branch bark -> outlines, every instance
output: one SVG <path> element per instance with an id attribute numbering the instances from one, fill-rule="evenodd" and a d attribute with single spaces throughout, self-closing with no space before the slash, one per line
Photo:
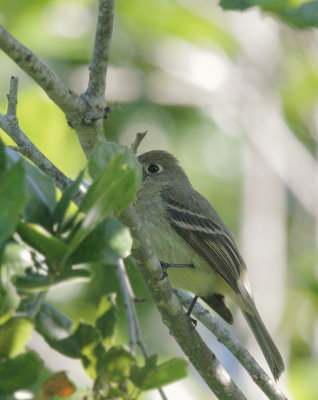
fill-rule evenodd
<path id="1" fill-rule="evenodd" d="M 0 25 L 0 48 L 28 74 L 32 77 L 37 84 L 41 87 L 52 100 L 64 113 L 69 124 L 76 132 L 84 152 L 88 156 L 98 140 L 105 140 L 104 135 L 103 120 L 106 116 L 105 90 L 106 74 L 109 57 L 114 11 L 114 0 L 100 0 L 99 4 L 98 19 L 93 60 L 91 68 L 88 90 L 80 96 L 76 94 L 42 61 L 30 50 L 13 37 L 4 27 Z"/>
<path id="2" fill-rule="evenodd" d="M 74 121 L 78 119 L 78 114 L 84 112 L 86 107 L 84 100 L 70 90 L 64 82 L 42 61 L 30 50 L 13 37 L 4 27 L 0 25 L 0 48 L 14 61 L 18 64 L 20 68 L 26 72 L 46 93 L 52 100 L 65 114 L 69 121 Z"/>
<path id="3" fill-rule="evenodd" d="M 237 359 L 247 371 L 254 381 L 267 396 L 271 400 L 288 400 L 278 387 L 277 385 L 266 373 L 259 365 L 256 361 L 231 332 L 224 327 L 211 313 L 197 302 L 194 307 L 192 313 L 205 327 L 217 337 L 218 341 L 224 345 Z M 177 296 L 185 307 L 188 308 L 192 301 L 192 297 L 188 294 L 181 291 L 177 291 Z"/>
<path id="4" fill-rule="evenodd" d="M 0 114 L 0 128 L 4 130 L 12 140 L 19 146 L 12 148 L 26 157 L 41 169 L 46 174 L 52 177 L 57 187 L 63 190 L 72 183 L 72 180 L 69 178 L 52 163 L 32 142 L 24 133 L 19 126 L 19 124 L 16 113 L 17 107 L 18 78 L 14 77 L 11 77 L 8 98 L 8 110 L 6 115 Z"/>
<path id="5" fill-rule="evenodd" d="M 85 94 L 90 98 L 95 100 L 100 104 L 104 104 L 105 102 L 106 74 L 109 61 L 114 17 L 115 0 L 99 0 L 99 5 L 98 18 L 95 39 L 94 49 L 92 61 L 90 68 L 89 81 L 87 90 Z"/>

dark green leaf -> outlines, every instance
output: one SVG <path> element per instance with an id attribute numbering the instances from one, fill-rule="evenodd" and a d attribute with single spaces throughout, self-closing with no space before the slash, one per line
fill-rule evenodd
<path id="1" fill-rule="evenodd" d="M 244 10 L 252 6 L 251 1 L 247 0 L 221 0 L 220 3 L 220 5 L 223 9 L 228 10 Z"/>
<path id="2" fill-rule="evenodd" d="M 173 358 L 167 361 L 156 366 L 156 359 L 152 355 L 146 362 L 144 367 L 133 366 L 131 370 L 131 374 L 130 378 L 135 385 L 143 390 L 151 390 L 171 383 L 182 378 L 186 377 L 187 373 L 187 365 L 186 361 L 177 358 Z"/>
<path id="3" fill-rule="evenodd" d="M 13 317 L 4 324 L 0 326 L 0 357 L 7 357 L 11 358 L 16 356 L 25 350 L 25 347 L 31 336 L 32 331 L 34 326 L 32 322 L 26 318 L 18 317 Z"/>
<path id="4" fill-rule="evenodd" d="M 68 336 L 73 333 L 72 328 L 73 323 L 71 319 L 49 304 L 43 303 L 37 315 L 35 320 L 36 324 L 36 330 L 44 336 L 42 337 L 57 340 L 62 339 Z"/>
<path id="5" fill-rule="evenodd" d="M 24 171 L 22 163 L 18 162 L 12 166 L 9 170 L 3 171 L 1 175 L 0 188 L 0 244 L 10 237 L 14 232 L 19 219 L 22 208 L 26 199 L 24 176 Z"/>
<path id="6" fill-rule="evenodd" d="M 81 268 L 76 268 L 72 269 L 67 269 L 60 274 L 56 279 L 55 282 L 58 283 L 64 281 L 77 279 L 83 280 L 87 280 L 91 277 L 91 273 L 89 270 Z"/>
<path id="7" fill-rule="evenodd" d="M 129 229 L 113 218 L 108 218 L 97 226 L 83 241 L 70 257 L 68 261 L 72 264 L 76 264 L 88 262 L 100 262 L 108 264 L 116 264 L 119 258 L 126 258 L 130 251 L 132 242 Z"/>
<path id="8" fill-rule="evenodd" d="M 115 346 L 105 353 L 104 357 L 100 357 L 98 361 L 98 373 L 99 379 L 109 383 L 114 382 L 121 382 L 129 376 L 131 367 L 135 362 L 135 360 L 131 353 L 119 346 Z"/>
<path id="9" fill-rule="evenodd" d="M 79 245 L 95 228 L 111 211 L 119 212 L 129 204 L 134 198 L 137 188 L 136 171 L 123 160 L 124 154 L 118 154 L 108 165 L 100 175 L 89 188 L 81 203 L 80 210 L 86 214 L 80 226 L 76 231 L 71 240 L 69 254 L 71 254 Z"/>
<path id="10" fill-rule="evenodd" d="M 48 304 L 44 303 L 37 314 L 35 321 L 35 328 L 44 338 L 51 347 L 63 354 L 69 357 L 76 358 L 80 358 L 80 352 L 78 344 L 73 334 L 72 327 L 73 323 L 72 320 L 52 306 Z"/>
<path id="11" fill-rule="evenodd" d="M 24 217 L 26 222 L 36 223 L 41 225 L 51 232 L 54 223 L 52 215 L 56 205 L 56 193 L 53 179 L 43 174 L 39 169 L 28 162 L 24 160 L 24 164 L 26 168 L 26 174 L 27 188 L 29 196 L 29 199 L 24 209 Z"/>
<path id="12" fill-rule="evenodd" d="M 35 383 L 41 370 L 43 367 L 43 363 L 41 359 L 33 352 L 27 352 L 16 357 L 12 359 L 0 362 L 0 394 L 4 395 L 9 394 L 21 389 L 26 389 L 34 383 Z"/>
<path id="13" fill-rule="evenodd" d="M 36 293 L 40 291 L 47 291 L 54 283 L 53 279 L 45 275 L 37 274 L 31 274 L 29 275 L 20 275 L 13 276 L 12 280 L 17 289 L 19 293 Z"/>
<path id="14" fill-rule="evenodd" d="M 40 226 L 35 224 L 25 223 L 21 222 L 18 226 L 17 230 L 22 239 L 29 245 L 45 256 L 48 262 L 53 264 L 57 266 L 67 253 L 68 247 L 58 239 L 45 230 Z"/>
<path id="15" fill-rule="evenodd" d="M 0 137 L 0 175 L 5 170 L 6 166 L 6 157 L 4 145 Z"/>
<path id="16" fill-rule="evenodd" d="M 75 339 L 80 349 L 82 363 L 88 375 L 95 381 L 97 374 L 96 370 L 99 357 L 102 357 L 104 350 L 100 342 L 101 338 L 99 332 L 95 328 L 90 325 L 84 323 L 80 323 L 74 334 Z"/>
<path id="17" fill-rule="evenodd" d="M 84 323 L 81 322 L 77 328 L 74 333 L 75 338 L 82 353 L 83 354 L 87 356 L 92 354 L 95 346 L 99 343 L 100 339 L 100 336 L 97 330 L 92 326 L 88 324 Z"/>
<path id="18" fill-rule="evenodd" d="M 67 188 L 63 191 L 61 199 L 60 199 L 55 208 L 53 215 L 54 222 L 61 224 L 64 219 L 65 215 L 65 214 L 79 187 L 81 183 L 83 176 L 84 171 L 82 171 L 78 176 L 76 180 Z"/>
<path id="19" fill-rule="evenodd" d="M 293 5 L 292 3 L 285 0 L 220 0 L 220 6 L 226 10 L 237 10 L 241 11 L 254 6 L 259 6 L 262 11 L 271 13 L 281 19 L 286 23 L 298 28 L 318 27 L 318 1 L 303 1 L 302 4 L 297 4 Z"/>
<path id="20" fill-rule="evenodd" d="M 145 360 L 145 364 L 142 368 L 136 365 L 131 368 L 131 372 L 130 377 L 131 380 L 137 387 L 141 388 L 148 377 L 149 376 L 154 373 L 157 367 L 158 354 L 153 354 Z"/>
<path id="21" fill-rule="evenodd" d="M 106 296 L 101 299 L 98 310 L 98 318 L 96 319 L 95 326 L 100 333 L 104 347 L 105 346 L 109 345 L 111 341 L 114 334 L 117 317 L 116 314 L 116 307 L 114 303 L 113 296 Z"/>
<path id="22" fill-rule="evenodd" d="M 53 179 L 41 172 L 38 168 L 34 166 L 29 162 L 25 161 L 26 174 L 28 185 L 28 191 L 32 199 L 38 199 L 42 204 L 46 205 L 52 215 L 54 211 L 56 206 L 56 192 Z"/>

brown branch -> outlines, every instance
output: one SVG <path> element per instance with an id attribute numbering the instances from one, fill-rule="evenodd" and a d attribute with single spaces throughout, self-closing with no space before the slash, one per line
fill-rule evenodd
<path id="1" fill-rule="evenodd" d="M 256 361 L 231 332 L 224 327 L 212 314 L 197 302 L 193 309 L 192 314 L 211 332 L 217 337 L 218 341 L 224 345 L 237 359 L 247 371 L 254 381 L 267 396 L 271 400 L 288 400 L 278 387 L 277 385 L 266 373 L 259 365 Z M 177 291 L 177 295 L 185 307 L 188 308 L 192 301 L 192 297 L 185 292 Z"/>

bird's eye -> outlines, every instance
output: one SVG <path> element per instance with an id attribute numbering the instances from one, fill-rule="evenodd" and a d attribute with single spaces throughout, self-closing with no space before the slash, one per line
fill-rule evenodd
<path id="1" fill-rule="evenodd" d="M 159 165 L 155 164 L 152 164 L 147 167 L 147 171 L 152 174 L 156 174 L 157 173 L 162 169 Z"/>

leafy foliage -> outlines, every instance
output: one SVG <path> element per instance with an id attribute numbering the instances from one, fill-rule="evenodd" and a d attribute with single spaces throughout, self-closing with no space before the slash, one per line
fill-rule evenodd
<path id="1" fill-rule="evenodd" d="M 136 371 L 143 371 L 145 367 L 138 367 L 137 359 L 123 345 L 113 344 L 118 312 L 114 295 L 103 295 L 90 322 L 74 321 L 50 304 L 42 302 L 43 295 L 59 284 L 74 280 L 91 278 L 90 264 L 101 263 L 109 268 L 117 263 L 119 258 L 128 257 L 132 242 L 129 231 L 114 217 L 132 201 L 139 186 L 141 177 L 139 163 L 126 147 L 100 143 L 92 153 L 87 168 L 93 181 L 78 208 L 72 203 L 83 177 L 83 171 L 69 188 L 64 191 L 58 201 L 52 180 L 44 175 L 33 166 L 10 151 L 6 152 L 0 142 L 0 178 L 0 235 L 3 251 L 0 292 L 0 395 L 10 395 L 18 390 L 32 387 L 40 382 L 42 399 L 52 399 L 55 395 L 69 397 L 77 390 L 64 371 L 51 375 L 44 381 L 40 373 L 44 362 L 34 353 L 25 351 L 33 329 L 41 335 L 51 348 L 68 357 L 80 359 L 86 372 L 94 381 L 94 398 L 126 397 L 137 388 L 139 392 L 160 386 L 183 377 L 186 373 L 184 369 L 169 376 L 164 372 L 169 361 L 158 366 L 152 366 L 152 379 L 135 379 Z"/>
<path id="2" fill-rule="evenodd" d="M 226 10 L 237 10 L 242 11 L 254 6 L 259 6 L 262 11 L 271 13 L 277 16 L 285 22 L 297 28 L 301 28 L 318 27 L 318 1 L 307 1 L 303 0 L 299 1 L 287 0 L 235 0 L 221 0 L 220 3 L 221 7 Z"/>

